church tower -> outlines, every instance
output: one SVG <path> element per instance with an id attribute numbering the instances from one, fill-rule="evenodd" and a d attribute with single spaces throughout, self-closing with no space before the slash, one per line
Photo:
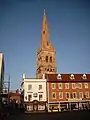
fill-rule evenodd
<path id="1" fill-rule="evenodd" d="M 52 44 L 50 40 L 49 31 L 49 29 L 46 15 L 46 11 L 44 9 L 44 14 L 42 23 L 41 38 L 40 46 L 38 50 L 37 51 L 37 57 L 36 61 L 37 59 L 36 63 L 37 61 L 36 70 L 36 78 L 41 78 L 43 74 L 47 73 L 48 74 L 55 74 L 57 69 L 56 68 L 56 50 Z"/>

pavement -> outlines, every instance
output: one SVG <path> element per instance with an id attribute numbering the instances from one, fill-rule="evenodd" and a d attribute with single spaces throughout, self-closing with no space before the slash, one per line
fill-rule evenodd
<path id="1" fill-rule="evenodd" d="M 71 111 L 73 112 L 64 112 L 60 113 L 62 112 L 56 113 L 19 113 L 11 115 L 6 119 L 4 120 L 90 120 L 90 111 L 73 111 L 75 112 Z"/>

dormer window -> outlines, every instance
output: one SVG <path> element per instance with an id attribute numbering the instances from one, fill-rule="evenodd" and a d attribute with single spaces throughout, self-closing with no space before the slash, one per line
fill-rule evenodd
<path id="1" fill-rule="evenodd" d="M 58 74 L 57 77 L 57 79 L 62 79 L 61 76 L 61 74 Z"/>
<path id="2" fill-rule="evenodd" d="M 85 79 L 87 79 L 86 74 L 83 74 L 82 78 Z"/>
<path id="3" fill-rule="evenodd" d="M 70 79 L 74 79 L 74 75 L 72 73 L 70 76 Z"/>

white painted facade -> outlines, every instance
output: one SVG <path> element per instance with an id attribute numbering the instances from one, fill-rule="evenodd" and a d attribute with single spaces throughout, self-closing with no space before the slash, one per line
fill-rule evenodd
<path id="1" fill-rule="evenodd" d="M 25 91 L 23 92 L 24 96 L 24 102 L 30 102 L 35 100 L 40 101 L 46 101 L 46 79 L 42 79 L 30 78 L 25 78 L 25 75 L 22 81 L 21 87 L 21 91 Z"/>

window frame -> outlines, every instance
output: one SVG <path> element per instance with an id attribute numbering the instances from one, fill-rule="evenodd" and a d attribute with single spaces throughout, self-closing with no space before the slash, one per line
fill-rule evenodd
<path id="1" fill-rule="evenodd" d="M 70 92 L 66 92 L 65 96 L 67 98 L 65 99 L 70 99 Z M 67 97 L 67 95 L 68 93 L 69 97 Z"/>
<path id="2" fill-rule="evenodd" d="M 52 87 L 52 89 L 56 89 L 56 83 L 51 83 Z M 54 84 L 54 88 L 53 86 Z"/>
<path id="3" fill-rule="evenodd" d="M 72 89 L 76 89 L 76 83 L 72 83 Z"/>
<path id="4" fill-rule="evenodd" d="M 77 85 L 81 85 L 81 86 L 77 86 L 77 88 L 82 89 L 82 84 L 83 83 L 77 83 Z"/>
<path id="5" fill-rule="evenodd" d="M 79 98 L 83 98 L 84 94 L 83 96 L 83 92 L 79 92 Z M 82 97 L 80 97 L 80 94 L 82 94 Z"/>
<path id="6" fill-rule="evenodd" d="M 84 83 L 84 86 L 86 89 L 89 88 L 89 84 L 88 83 Z M 86 86 L 87 86 L 87 87 L 86 88 Z"/>
<path id="7" fill-rule="evenodd" d="M 40 85 L 39 86 L 39 90 L 42 90 L 42 85 Z M 40 87 L 41 86 L 41 89 Z"/>
<path id="8" fill-rule="evenodd" d="M 28 97 L 28 101 L 31 101 L 32 100 L 32 94 L 29 94 Z M 29 97 L 30 95 L 31 97 Z"/>
<path id="9" fill-rule="evenodd" d="M 43 97 L 43 95 L 41 94 L 39 94 L 39 101 L 42 101 Z M 40 96 L 42 96 L 41 98 L 40 100 Z"/>
<path id="10" fill-rule="evenodd" d="M 73 92 L 73 98 L 76 99 L 77 97 L 77 92 Z M 76 97 L 74 97 L 75 94 Z"/>
<path id="11" fill-rule="evenodd" d="M 85 96 L 87 99 L 88 97 L 89 99 L 90 95 L 89 91 L 85 91 Z M 89 94 L 86 95 L 87 92 Z"/>
<path id="12" fill-rule="evenodd" d="M 52 99 L 56 99 L 56 92 L 52 92 Z M 53 94 L 55 94 L 55 97 L 53 97 Z"/>
<path id="13" fill-rule="evenodd" d="M 59 99 L 63 99 L 63 93 L 64 92 L 59 92 Z M 62 95 L 61 94 L 62 97 L 60 97 L 60 95 L 61 93 Z"/>
<path id="14" fill-rule="evenodd" d="M 30 84 L 28 84 L 28 90 L 31 90 L 32 89 L 32 85 Z"/>
<path id="15" fill-rule="evenodd" d="M 58 83 L 58 89 L 63 89 L 63 84 L 62 83 Z M 60 88 L 60 86 L 61 86 L 61 87 Z"/>
<path id="16" fill-rule="evenodd" d="M 70 88 L 70 84 L 69 83 L 65 83 L 65 89 L 69 89 Z M 67 86 L 69 87 L 66 87 Z"/>

